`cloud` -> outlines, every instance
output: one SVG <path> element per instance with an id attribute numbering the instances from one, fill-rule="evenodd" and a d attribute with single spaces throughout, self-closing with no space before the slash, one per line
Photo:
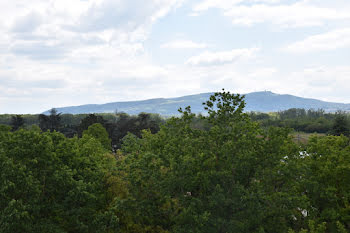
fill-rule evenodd
<path id="1" fill-rule="evenodd" d="M 194 5 L 193 10 L 195 12 L 199 12 L 208 10 L 211 8 L 216 8 L 227 9 L 231 8 L 240 3 L 244 2 L 244 0 L 205 0 L 198 4 Z"/>
<path id="2" fill-rule="evenodd" d="M 294 93 L 298 95 L 303 96 L 321 99 L 326 101 L 341 102 L 350 103 L 350 94 L 348 90 L 348 85 L 350 74 L 350 68 L 347 66 L 311 66 L 313 67 L 308 67 L 299 71 L 295 71 L 285 75 L 284 80 L 285 85 L 280 90 L 286 93 Z"/>
<path id="3" fill-rule="evenodd" d="M 190 40 L 177 40 L 173 41 L 170 42 L 166 43 L 165 43 L 161 45 L 161 48 L 176 49 L 194 49 L 207 48 L 208 46 L 207 44 L 203 43 L 197 43 Z"/>
<path id="4" fill-rule="evenodd" d="M 146 92 L 155 93 L 157 89 L 145 88 L 145 86 L 153 86 L 167 74 L 165 69 L 152 63 L 144 49 L 144 43 L 148 38 L 154 23 L 182 5 L 183 0 L 151 0 L 146 2 L 139 0 L 50 0 L 12 1 L 0 0 L 0 94 L 0 112 L 37 112 L 56 106 L 90 103 L 101 103 L 119 98 L 132 98 L 138 88 L 138 95 L 145 97 Z M 140 86 L 131 87 L 134 80 L 141 84 L 143 91 L 139 92 Z M 120 80 L 115 83 L 124 84 L 113 86 L 107 84 L 114 80 Z M 31 102 L 31 106 L 18 110 L 18 106 L 26 105 Z"/>
<path id="5" fill-rule="evenodd" d="M 34 31 L 34 30 L 40 26 L 43 22 L 42 18 L 40 14 L 35 12 L 31 12 L 31 13 L 17 19 L 16 20 L 12 28 L 12 31 L 17 33 L 21 33 L 25 32 L 26 33 Z"/>
<path id="6" fill-rule="evenodd" d="M 288 52 L 295 53 L 302 53 L 322 51 L 334 50 L 342 48 L 346 48 L 350 47 L 350 28 L 345 28 L 343 29 L 338 29 L 330 31 L 325 33 L 314 35 L 308 37 L 303 40 L 295 42 L 287 46 L 284 50 Z"/>
<path id="7" fill-rule="evenodd" d="M 47 43 L 43 42 L 33 42 L 29 43 L 18 43 L 11 46 L 10 51 L 15 55 L 24 56 L 28 57 L 32 59 L 42 60 L 51 59 L 58 59 L 63 57 L 67 51 L 67 49 L 63 46 L 59 44 L 55 44 L 51 45 Z"/>
<path id="8" fill-rule="evenodd" d="M 265 4 L 273 4 L 278 3 L 282 0 L 205 0 L 201 2 L 195 5 L 194 4 L 193 11 L 198 12 L 209 10 L 210 8 L 229 9 L 234 7 L 240 4 L 252 4 L 256 3 Z"/>
<path id="9" fill-rule="evenodd" d="M 80 16 L 79 23 L 70 27 L 74 30 L 81 31 L 101 31 L 109 29 L 130 30 L 134 30 L 142 26 L 147 26 L 165 15 L 174 8 L 180 7 L 182 0 L 161 0 L 163 1 L 153 0 L 147 1 L 147 4 L 140 0 L 130 0 L 126 1 L 118 0 L 102 0 L 91 5 L 87 11 Z M 143 7 L 139 7 L 141 3 Z"/>
<path id="10" fill-rule="evenodd" d="M 197 1 L 173 0 L 150 0 L 146 2 L 139 0 L 42 0 L 16 1 L 0 0 L 0 112 L 36 113 L 55 107 L 93 103 L 103 103 L 116 101 L 178 96 L 216 90 L 224 87 L 235 92 L 244 93 L 259 90 L 271 90 L 277 92 L 322 97 L 350 99 L 346 89 L 349 78 L 349 68 L 332 68 L 328 63 L 324 67 L 318 59 L 296 61 L 293 53 L 287 55 L 273 48 L 284 46 L 278 40 L 282 37 L 292 41 L 305 34 L 305 47 L 311 48 L 310 43 L 345 48 L 347 33 L 343 32 L 334 33 L 332 22 L 337 22 L 337 27 L 349 28 L 348 24 L 340 20 L 349 19 L 344 14 L 348 8 L 332 1 L 325 4 L 327 0 L 306 0 L 292 4 L 290 0 L 217 0 L 203 1 L 193 12 L 206 17 L 203 21 L 198 18 L 187 18 L 187 7 Z M 280 26 L 328 25 L 329 33 L 340 35 L 329 39 L 335 46 L 320 39 L 309 41 L 309 35 L 316 30 L 301 29 L 286 33 L 278 31 L 266 31 L 265 35 L 261 37 L 261 30 L 250 29 L 226 31 L 228 27 L 214 24 L 219 21 L 216 14 L 202 14 L 207 10 L 216 8 L 237 25 L 254 25 L 260 23 L 268 23 Z M 320 66 L 324 72 L 318 72 L 304 69 L 308 62 Z M 167 49 L 178 49 L 179 53 L 172 57 Z M 243 49 L 230 50 L 235 43 Z M 256 48 L 249 48 L 253 44 L 263 48 L 261 52 Z M 167 38 L 189 38 L 186 40 L 167 40 Z M 215 44 L 215 48 L 210 44 L 202 43 L 208 40 Z M 185 20 L 190 20 L 188 25 L 181 24 Z M 344 52 L 340 51 L 340 58 L 344 58 Z M 159 46 L 159 41 L 169 42 Z M 334 60 L 332 64 L 343 62 Z M 224 33 L 228 38 L 221 38 Z"/>
<path id="11" fill-rule="evenodd" d="M 58 89 L 66 87 L 67 83 L 64 79 L 60 79 L 56 77 L 50 79 L 50 77 L 45 77 L 45 79 L 41 78 L 37 79 L 32 79 L 20 78 L 17 76 L 22 76 L 14 72 L 1 72 L 0 75 L 0 86 L 4 88 L 5 89 L 28 89 L 26 90 L 33 89 Z M 2 93 L 3 95 L 8 91 L 6 91 Z"/>
<path id="12" fill-rule="evenodd" d="M 29 59 L 35 59 L 39 60 L 46 59 L 66 58 L 77 50 L 81 50 L 97 44 L 107 44 L 113 47 L 122 47 L 130 44 L 141 43 L 147 39 L 152 26 L 156 21 L 181 5 L 184 0 L 149 0 L 146 5 L 142 0 L 76 0 L 72 1 L 66 0 L 54 0 L 50 1 L 34 0 L 30 2 L 12 3 L 5 4 L 2 0 L 0 0 L 0 8 L 3 7 L 0 16 L 0 33 L 8 36 L 5 43 L 0 36 L 0 46 L 9 47 L 8 51 L 14 55 L 26 56 Z"/>
<path id="13" fill-rule="evenodd" d="M 259 50 L 258 48 L 246 48 L 242 49 L 234 49 L 230 51 L 212 52 L 207 51 L 200 54 L 192 57 L 187 60 L 186 64 L 190 65 L 199 66 L 205 66 L 218 65 L 235 62 L 235 61 L 249 59 L 254 58 L 256 54 Z"/>
<path id="14" fill-rule="evenodd" d="M 312 4 L 308 1 L 298 1 L 292 4 L 281 4 L 283 3 L 275 4 L 280 1 L 250 1 L 248 5 L 246 1 L 240 0 L 236 0 L 232 1 L 228 0 L 206 0 L 199 4 L 194 6 L 193 10 L 195 13 L 205 11 L 211 8 L 217 8 L 223 10 L 223 14 L 231 20 L 233 24 L 238 25 L 250 26 L 261 23 L 267 23 L 281 26 L 282 27 L 301 27 L 320 26 L 329 21 L 344 20 L 349 20 L 350 16 L 347 9 L 328 7 L 323 7 Z"/>

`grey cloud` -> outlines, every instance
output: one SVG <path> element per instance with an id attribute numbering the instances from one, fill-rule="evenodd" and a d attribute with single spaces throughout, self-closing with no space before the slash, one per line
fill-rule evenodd
<path id="1" fill-rule="evenodd" d="M 23 33 L 14 33 L 12 36 L 13 40 L 33 41 L 42 41 L 47 40 L 45 41 L 59 39 L 54 35 L 47 35 L 43 36 L 41 35 L 37 35 L 33 33 L 27 32 Z"/>
<path id="2" fill-rule="evenodd" d="M 18 19 L 15 23 L 12 28 L 12 32 L 19 33 L 26 33 L 34 31 L 37 28 L 42 24 L 43 20 L 40 14 L 39 14 L 35 12 L 32 12 L 27 15 Z"/>
<path id="3" fill-rule="evenodd" d="M 67 48 L 66 48 L 62 45 L 48 45 L 41 42 L 36 42 L 32 43 L 19 43 L 12 46 L 10 50 L 13 54 L 23 56 L 29 57 L 33 59 L 40 60 L 51 59 L 55 59 L 62 58 L 67 52 Z"/>
<path id="4" fill-rule="evenodd" d="M 80 19 L 80 24 L 70 27 L 71 30 L 76 31 L 100 31 L 108 29 L 134 30 L 140 26 L 150 23 L 154 14 L 168 3 L 162 3 L 150 1 L 146 5 L 144 1 L 138 0 L 130 0 L 126 1 L 116 0 L 105 0 L 102 4 L 98 5 L 93 5 Z"/>

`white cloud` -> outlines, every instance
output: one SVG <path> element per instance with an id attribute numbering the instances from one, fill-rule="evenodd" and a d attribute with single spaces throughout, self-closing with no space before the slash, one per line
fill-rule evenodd
<path id="1" fill-rule="evenodd" d="M 280 87 L 280 93 L 289 93 L 297 95 L 302 96 L 319 99 L 327 101 L 340 102 L 350 103 L 350 94 L 348 90 L 348 84 L 350 80 L 350 67 L 346 66 L 311 66 L 313 67 L 308 67 L 299 71 L 295 71 L 285 75 L 283 81 L 284 85 Z"/>
<path id="2" fill-rule="evenodd" d="M 333 7 L 323 7 L 313 4 L 308 1 L 298 1 L 292 4 L 281 4 L 283 3 L 275 4 L 280 1 L 270 1 L 266 0 L 258 1 L 249 1 L 248 5 L 246 1 L 240 0 L 236 0 L 232 1 L 228 0 L 207 0 L 193 7 L 194 13 L 198 12 L 205 11 L 211 8 L 217 8 L 221 9 L 226 17 L 230 18 L 233 24 L 249 26 L 260 23 L 268 23 L 278 25 L 284 27 L 307 27 L 324 25 L 327 21 L 342 20 L 349 20 L 350 18 L 349 9 L 345 9 Z"/>
<path id="3" fill-rule="evenodd" d="M 205 11 L 211 8 L 216 8 L 227 9 L 231 8 L 240 3 L 244 1 L 245 0 L 205 0 L 198 4 L 197 4 L 193 7 L 193 11 L 198 12 Z"/>
<path id="4" fill-rule="evenodd" d="M 0 0 L 0 94 L 0 112 L 39 112 L 54 106 L 60 106 L 89 103 L 98 103 L 129 97 L 138 91 L 132 89 L 140 89 L 139 83 L 146 92 L 155 93 L 155 89 L 147 88 L 148 82 L 155 83 L 166 83 L 160 78 L 168 75 L 167 70 L 154 64 L 144 49 L 144 41 L 148 39 L 153 24 L 170 12 L 181 6 L 184 0 L 151 0 L 146 3 L 141 0 L 52 0 L 11 1 Z M 119 85 L 113 86 L 107 85 L 113 81 Z M 135 88 L 130 87 L 130 83 L 135 83 Z M 140 92 L 140 98 L 147 97 Z M 17 109 L 22 102 L 23 109 Z M 24 104 L 30 102 L 34 104 Z"/>
<path id="5" fill-rule="evenodd" d="M 131 31 L 138 29 L 140 27 L 148 26 L 167 14 L 173 9 L 175 9 L 182 4 L 183 0 L 151 0 L 146 3 L 140 0 L 102 0 L 90 5 L 87 11 L 83 13 L 79 19 L 79 24 L 72 25 L 71 29 L 79 31 L 102 31 L 108 29 L 119 29 Z"/>
<path id="6" fill-rule="evenodd" d="M 207 9 L 214 8 L 229 9 L 234 7 L 242 3 L 248 4 L 257 3 L 275 4 L 280 2 L 280 0 L 205 0 L 201 2 L 195 5 L 194 5 L 193 9 L 195 12 L 199 12 L 209 10 Z"/>
<path id="7" fill-rule="evenodd" d="M 197 43 L 190 40 L 177 40 L 173 41 L 170 42 L 166 43 L 165 43 L 161 45 L 161 48 L 176 49 L 194 49 L 207 48 L 208 46 L 207 44 L 203 43 Z"/>
<path id="8" fill-rule="evenodd" d="M 289 93 L 312 97 L 329 96 L 330 100 L 335 100 L 342 93 L 344 102 L 350 97 L 346 89 L 349 77 L 349 67 L 321 67 L 324 72 L 318 73 L 312 69 L 304 69 L 304 64 L 293 64 L 296 71 L 292 74 L 278 70 L 284 61 L 277 60 L 274 54 L 270 55 L 271 47 L 264 48 L 260 54 L 258 48 L 249 48 L 252 43 L 265 46 L 265 39 L 276 35 L 267 34 L 264 38 L 249 29 L 243 33 L 232 37 L 232 32 L 221 32 L 227 29 L 218 24 L 214 32 L 208 24 L 208 30 L 203 33 L 195 30 L 203 30 L 203 22 L 194 18 L 189 19 L 189 25 L 178 25 L 179 17 L 185 17 L 185 7 L 176 11 L 185 0 L 150 0 L 146 2 L 139 0 L 42 0 L 16 1 L 0 0 L 0 112 L 12 112 L 33 113 L 43 111 L 52 107 L 162 97 L 172 97 L 208 91 L 219 90 L 224 87 L 235 92 L 245 93 L 250 91 L 269 90 L 281 93 Z M 334 3 L 320 5 L 316 2 L 325 0 L 306 0 L 297 4 L 285 4 L 288 0 L 206 0 L 192 12 L 200 14 L 213 7 L 221 9 L 226 16 L 236 24 L 249 25 L 266 22 L 283 26 L 299 26 L 328 24 L 334 20 L 349 19 L 344 14 L 347 10 Z M 294 46 L 302 44 L 315 51 L 309 44 L 313 43 L 328 49 L 333 47 L 344 48 L 348 43 L 348 32 L 344 31 L 330 31 L 329 39 L 324 39 L 321 34 L 314 37 L 309 37 Z M 183 49 L 174 59 L 168 59 L 169 55 L 167 49 L 159 50 L 159 42 L 167 38 L 190 38 L 186 40 L 175 40 L 160 46 L 164 48 Z M 218 51 L 209 51 L 214 48 L 202 42 L 206 40 L 216 44 Z M 239 44 L 243 49 L 224 51 L 233 44 Z M 181 56 L 192 56 L 183 64 L 166 64 L 184 60 Z M 223 33 L 227 33 L 232 42 L 217 37 Z M 171 13 L 175 14 L 156 25 L 155 24 L 163 17 Z M 216 16 L 208 15 L 207 21 L 216 22 Z M 203 53 L 194 53 L 193 49 L 208 49 Z M 336 27 L 349 28 L 348 24 L 344 23 Z M 334 41 L 333 46 L 326 42 L 327 40 Z M 286 57 L 287 62 L 294 58 Z M 300 33 L 308 35 L 307 30 Z M 247 35 L 252 36 L 245 42 Z M 259 54 L 259 59 L 254 59 Z"/>
<path id="9" fill-rule="evenodd" d="M 230 51 L 212 52 L 207 51 L 200 54 L 192 57 L 187 60 L 186 64 L 191 65 L 207 66 L 214 65 L 218 65 L 235 62 L 235 61 L 249 59 L 254 58 L 256 54 L 259 50 L 258 48 L 246 48 L 242 49 L 234 49 Z"/>
<path id="10" fill-rule="evenodd" d="M 342 48 L 350 47 L 350 28 L 346 28 L 342 29 L 338 29 L 330 31 L 326 33 L 319 34 L 310 36 L 303 40 L 295 42 L 287 46 L 284 50 L 293 53 L 304 53 L 317 51 L 321 51 L 334 50 Z"/>
<path id="11" fill-rule="evenodd" d="M 146 5 L 142 0 L 57 0 L 48 1 L 39 0 L 16 2 L 11 2 L 0 0 L 0 34 L 9 35 L 5 42 L 0 36 L 0 45 L 1 47 L 7 44 L 8 52 L 20 56 L 25 56 L 29 59 L 34 59 L 43 58 L 47 59 L 60 57 L 61 58 L 67 57 L 76 50 L 85 49 L 96 44 L 108 44 L 113 47 L 130 47 L 130 44 L 138 44 L 144 42 L 148 37 L 152 26 L 156 21 L 181 5 L 184 0 L 149 0 Z"/>

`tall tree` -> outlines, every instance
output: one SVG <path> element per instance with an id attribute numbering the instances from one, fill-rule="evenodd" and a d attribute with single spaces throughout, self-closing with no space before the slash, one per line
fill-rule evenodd
<path id="1" fill-rule="evenodd" d="M 50 129 L 50 120 L 48 116 L 44 114 L 39 114 L 38 116 L 39 126 L 42 131 L 46 131 Z"/>
<path id="2" fill-rule="evenodd" d="M 39 126 L 43 131 L 47 131 L 48 130 L 52 132 L 53 131 L 59 131 L 61 127 L 61 113 L 57 113 L 57 110 L 53 108 L 53 109 L 50 110 L 50 115 L 40 114 L 39 114 L 38 118 L 39 122 Z"/>
<path id="3" fill-rule="evenodd" d="M 119 171 L 128 188 L 128 195 L 116 198 L 116 209 L 124 210 L 118 214 L 125 229 L 129 228 L 130 232 L 267 232 L 286 232 L 296 217 L 295 225 L 299 222 L 302 215 L 298 208 L 305 207 L 302 199 L 303 195 L 297 192 L 293 193 L 298 173 L 292 172 L 295 166 L 286 166 L 286 162 L 293 165 L 292 158 L 298 155 L 298 148 L 288 136 L 288 131 L 275 129 L 265 132 L 244 113 L 244 96 L 236 95 L 223 91 L 214 95 L 204 104 L 208 114 L 202 116 L 211 127 L 207 130 L 193 127 L 194 115 L 189 107 L 179 111 L 183 114 L 181 118 L 171 118 L 155 135 L 145 130 L 141 139 L 129 135 L 124 139 L 123 150 L 126 154 L 124 158 L 120 159 Z M 289 195 L 289 199 L 282 198 Z"/>
<path id="4" fill-rule="evenodd" d="M 61 113 L 58 113 L 56 109 L 54 108 L 53 107 L 50 111 L 49 119 L 50 121 L 50 131 L 55 131 L 53 130 L 59 131 L 59 130 L 61 126 Z"/>
<path id="5" fill-rule="evenodd" d="M 11 125 L 13 131 L 15 131 L 19 129 L 19 128 L 24 126 L 24 120 L 22 116 L 20 115 L 16 115 L 11 117 L 11 121 L 10 125 Z"/>

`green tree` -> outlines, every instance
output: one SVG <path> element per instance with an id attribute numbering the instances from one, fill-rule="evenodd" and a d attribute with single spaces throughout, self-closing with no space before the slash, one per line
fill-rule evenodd
<path id="1" fill-rule="evenodd" d="M 37 130 L 22 130 L 11 132 L 4 130 L 0 132 L 0 232 L 73 232 L 116 232 L 118 228 L 118 220 L 115 215 L 115 211 L 111 206 L 112 200 L 108 195 L 109 184 L 108 180 L 113 176 L 114 158 L 106 152 L 99 141 L 92 137 L 66 139 L 61 133 L 53 132 L 47 132 L 43 133 Z"/>
<path id="2" fill-rule="evenodd" d="M 349 123 L 345 115 L 346 114 L 338 113 L 337 113 L 331 130 L 331 134 L 334 135 L 338 136 L 342 135 L 349 136 L 350 132 Z"/>
<path id="3" fill-rule="evenodd" d="M 335 232 L 343 226 L 348 231 L 350 231 L 350 171 L 350 152 L 349 139 L 344 136 L 330 136 L 326 137 L 315 137 L 311 138 L 304 157 L 301 161 L 307 169 L 303 175 L 304 179 L 300 182 L 309 201 L 309 205 L 307 211 L 309 218 L 318 224 L 326 223 L 327 232 Z"/>
<path id="4" fill-rule="evenodd" d="M 104 148 L 108 150 L 111 150 L 111 141 L 107 132 L 105 128 L 99 123 L 95 123 L 91 125 L 90 125 L 87 130 L 83 131 L 83 137 L 86 136 L 90 136 L 94 138 L 99 141 Z"/>
<path id="5" fill-rule="evenodd" d="M 130 136 L 124 139 L 124 145 L 123 150 L 126 155 L 119 160 L 119 175 L 125 180 L 129 196 L 116 198 L 116 205 L 123 229 L 128 232 L 286 232 L 291 227 L 298 229 L 302 224 L 302 214 L 299 209 L 305 206 L 304 196 L 299 193 L 297 183 L 298 173 L 292 173 L 297 169 L 295 159 L 299 154 L 298 148 L 290 139 L 286 130 L 275 129 L 265 132 L 259 128 L 258 124 L 251 121 L 248 115 L 243 112 L 245 104 L 243 100 L 244 96 L 236 95 L 224 91 L 214 95 L 204 104 L 208 114 L 201 117 L 210 124 L 209 131 L 193 127 L 194 116 L 189 107 L 180 111 L 183 117 L 170 119 L 160 130 L 156 135 L 145 130 L 141 139 Z"/>

